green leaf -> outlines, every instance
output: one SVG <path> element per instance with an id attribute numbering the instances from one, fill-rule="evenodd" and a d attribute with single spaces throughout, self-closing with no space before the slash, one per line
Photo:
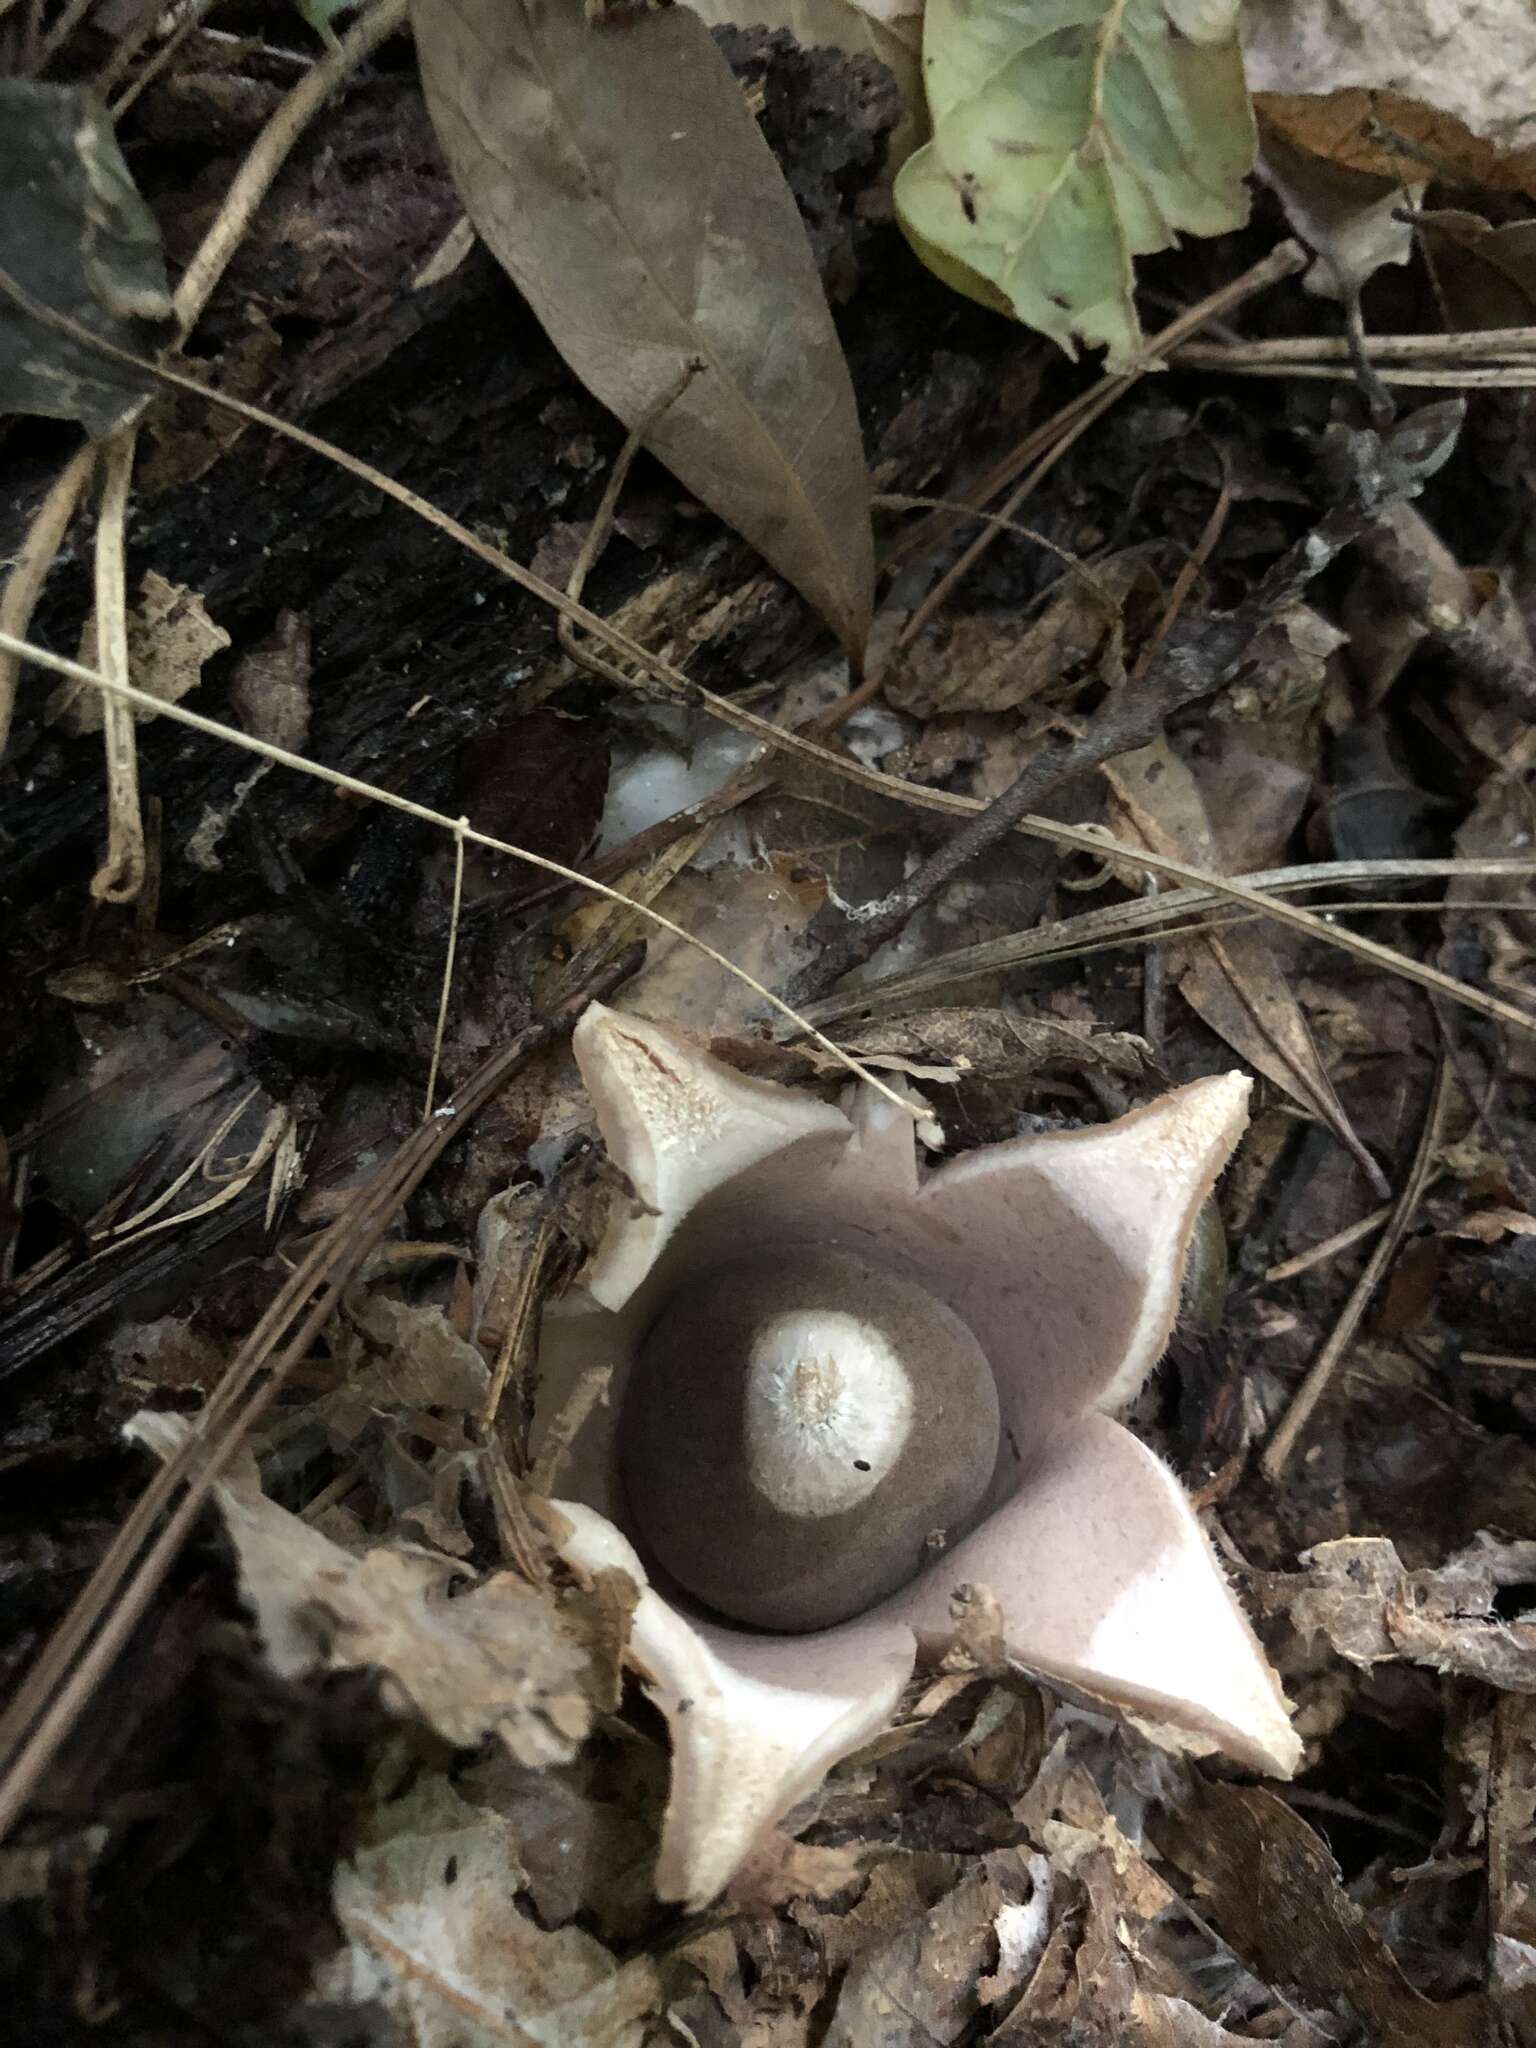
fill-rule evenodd
<path id="1" fill-rule="evenodd" d="M 923 55 L 934 139 L 905 164 L 894 188 L 899 219 L 921 258 L 947 281 L 992 305 L 1003 299 L 1017 317 L 1075 355 L 1076 339 L 1107 347 L 1110 370 L 1126 367 L 1143 345 L 1133 297 L 1133 257 L 1172 247 L 1181 231 L 1210 236 L 1240 227 L 1248 215 L 1243 180 L 1254 162 L 1255 132 L 1236 33 L 1237 0 L 927 0 Z"/>
<path id="2" fill-rule="evenodd" d="M 744 536 L 816 607 L 855 658 L 861 655 L 872 609 L 873 551 L 867 473 L 850 379 L 800 215 L 780 169 L 707 27 L 683 5 L 588 22 L 581 0 L 412 0 L 412 18 L 428 109 L 471 222 L 517 285 L 574 373 L 630 427 L 647 420 L 646 445 L 706 504 Z"/>

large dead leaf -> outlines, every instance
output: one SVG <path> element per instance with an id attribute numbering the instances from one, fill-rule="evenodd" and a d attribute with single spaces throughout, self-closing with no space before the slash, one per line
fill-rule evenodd
<path id="1" fill-rule="evenodd" d="M 167 333 L 171 307 L 157 223 L 135 187 L 104 107 L 88 89 L 0 79 L 0 267 L 33 298 L 119 347 L 150 354 Z M 0 409 L 80 421 L 93 435 L 102 436 L 139 407 L 152 381 L 29 318 L 8 299 L 0 299 Z"/>
<path id="2" fill-rule="evenodd" d="M 924 21 L 924 67 L 934 139 L 905 164 L 896 184 L 897 211 L 919 254 L 947 281 L 1009 311 L 1074 354 L 1077 339 L 1106 347 L 1111 371 L 1130 363 L 1143 343 L 1134 300 L 1132 258 L 1171 247 L 1182 232 L 1213 236 L 1242 226 L 1249 210 L 1243 183 L 1254 157 L 1254 127 L 1237 41 L 1235 0 L 1062 0 L 1051 6 L 1020 6 L 1016 0 L 928 0 Z"/>
<path id="3" fill-rule="evenodd" d="M 511 1572 L 497 1573 L 451 1599 L 449 1585 L 467 1575 L 458 1563 L 418 1548 L 378 1546 L 357 1557 L 263 1495 L 252 1461 L 235 1462 L 214 1492 L 239 1559 L 242 1590 L 253 1611 L 268 1659 L 280 1676 L 348 1669 L 376 1669 L 386 1706 L 427 1723 L 449 1742 L 470 1747 L 493 1733 L 517 1762 L 536 1766 L 569 1760 L 591 1725 L 594 1675 L 588 1650 L 548 1597 Z M 129 1433 L 164 1459 L 192 1434 L 184 1418 L 144 1412 L 129 1425 Z"/>
<path id="4" fill-rule="evenodd" d="M 1427 2048 L 1470 2048 L 1482 2041 L 1489 2016 L 1477 1995 L 1437 2005 L 1410 1987 L 1392 1951 L 1345 1889 L 1325 1842 L 1283 1801 L 1266 1790 L 1208 1782 L 1191 1775 L 1180 1807 L 1154 1816 L 1150 1829 L 1165 1859 L 1193 1880 L 1201 1911 L 1243 1962 L 1268 1984 L 1299 1988 L 1309 2004 L 1321 2003 L 1365 2020 L 1368 2040 Z"/>
<path id="5" fill-rule="evenodd" d="M 601 1943 L 574 1925 L 546 1931 L 517 1901 L 527 1884 L 511 1826 L 501 1815 L 466 1804 L 444 1779 L 428 1777 L 377 1810 L 353 1862 L 337 1873 L 334 1904 L 351 1948 L 324 1967 L 315 1989 L 327 2002 L 388 2014 L 388 2040 L 402 2048 L 639 2048 L 659 1995 L 652 1965 L 641 1957 L 621 1967 Z"/>
<path id="6" fill-rule="evenodd" d="M 1167 942 L 1170 961 L 1182 995 L 1194 1009 L 1239 1055 L 1332 1129 L 1376 1185 L 1380 1171 L 1353 1130 L 1315 1046 L 1302 1011 L 1281 970 L 1268 938 L 1255 926 L 1235 926 L 1216 933 Z M 1193 773 L 1163 740 L 1120 757 L 1104 771 L 1117 801 L 1120 837 L 1138 839 L 1149 849 L 1220 871 L 1226 866 Z"/>
<path id="7" fill-rule="evenodd" d="M 471 221 L 523 293 L 575 374 L 629 426 L 651 419 L 645 442 L 697 496 L 746 537 L 817 608 L 853 655 L 861 654 L 872 606 L 873 562 L 868 483 L 851 384 L 799 214 L 779 169 L 707 29 L 685 6 L 589 24 L 580 0 L 414 0 L 412 13 L 428 107 Z"/>
<path id="8" fill-rule="evenodd" d="M 1302 1554 L 1305 1574 L 1272 1576 L 1263 1585 L 1265 1607 L 1284 1609 L 1302 1634 L 1322 1634 L 1341 1656 L 1362 1667 L 1395 1660 L 1412 1661 L 1450 1675 L 1471 1678 L 1521 1694 L 1536 1694 L 1536 1612 L 1506 1621 L 1495 1607 L 1499 1588 L 1527 1585 L 1536 1573 L 1536 1542 L 1502 1543 L 1486 1535 L 1435 1569 L 1410 1570 L 1402 1564 L 1394 1544 L 1385 1537 L 1349 1537 L 1319 1544 Z"/>

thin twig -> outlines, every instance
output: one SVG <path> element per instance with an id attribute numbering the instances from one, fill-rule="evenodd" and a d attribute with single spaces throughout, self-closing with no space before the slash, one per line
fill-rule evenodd
<path id="1" fill-rule="evenodd" d="M 1032 432 L 971 490 L 969 502 L 977 511 L 1009 485 L 1066 433 L 1082 431 L 1078 423 L 1097 418 L 1130 389 L 1148 369 L 1156 368 L 1163 356 L 1206 326 L 1222 320 L 1250 298 L 1305 267 L 1309 257 L 1298 241 L 1285 240 L 1245 273 L 1182 314 L 1150 340 L 1141 362 L 1125 372 L 1105 377 Z M 933 514 L 897 542 L 885 567 L 937 544 L 953 523 Z M 980 536 L 945 580 L 944 596 L 978 559 L 993 537 L 990 531 Z M 1010 517 L 1035 479 L 1031 479 L 1002 506 L 1003 515 Z"/>
<path id="2" fill-rule="evenodd" d="M 1272 1483 L 1278 1483 L 1301 1435 L 1352 1340 L 1379 1285 L 1387 1273 L 1414 1218 L 1432 1174 L 1453 1087 L 1450 1060 L 1441 1057 L 1414 1160 L 1390 1218 L 1326 1343 L 1308 1372 L 1261 1459 L 1262 1470 Z"/>
<path id="3" fill-rule="evenodd" d="M 1263 1276 L 1265 1284 L 1274 1284 L 1294 1278 L 1331 1259 L 1377 1231 L 1389 1220 L 1395 1205 L 1388 1201 L 1352 1224 L 1289 1259 L 1267 1268 Z"/>
<path id="4" fill-rule="evenodd" d="M 450 922 L 423 1114 L 428 1119 L 433 1113 L 435 1093 L 448 1012 L 459 929 L 462 900 L 466 817 L 460 817 L 455 834 L 455 863 Z"/>
<path id="5" fill-rule="evenodd" d="M 119 685 L 129 683 L 125 554 L 127 509 L 136 441 L 136 429 L 126 425 L 104 443 L 100 505 L 95 543 L 95 616 L 98 662 L 105 676 Z M 110 693 L 102 703 L 108 810 L 108 844 L 105 859 L 91 880 L 91 895 L 101 902 L 126 903 L 136 899 L 145 877 L 146 851 L 139 801 L 136 730 L 132 708 Z"/>
<path id="6" fill-rule="evenodd" d="M 589 575 L 607 543 L 624 486 L 634 462 L 651 432 L 703 367 L 702 360 L 689 359 L 669 386 L 648 405 L 628 433 L 608 477 L 600 502 L 584 536 L 566 586 L 570 599 L 581 602 Z M 576 638 L 572 619 L 562 614 L 557 623 L 557 637 L 564 652 L 573 660 L 586 667 L 587 652 Z"/>
<path id="7" fill-rule="evenodd" d="M 1144 941 L 1148 936 L 1185 937 L 1251 918 L 1216 890 L 1197 886 L 1141 897 L 936 954 L 916 969 L 897 970 L 806 1006 L 806 1014 L 821 1024 L 836 1024 L 875 1012 L 890 1013 L 934 997 L 965 982 L 1034 965 L 1044 965 Z M 1426 880 L 1485 874 L 1523 879 L 1536 872 L 1536 855 L 1425 862 L 1387 861 L 1313 863 L 1252 872 L 1241 878 L 1246 887 L 1270 895 L 1377 881 Z M 1421 910 L 1443 915 L 1447 906 L 1440 899 L 1414 904 L 1342 900 L 1314 905 L 1314 913 Z"/>
<path id="8" fill-rule="evenodd" d="M 67 4 L 42 43 L 34 63 L 29 68 L 34 76 L 46 70 L 52 59 L 64 45 L 90 9 L 93 0 L 67 0 Z"/>
<path id="9" fill-rule="evenodd" d="M 1373 365 L 1434 359 L 1489 358 L 1536 355 L 1536 325 L 1509 328 L 1423 335 L 1367 335 L 1364 340 Z M 1170 353 L 1173 366 L 1219 367 L 1230 363 L 1304 363 L 1315 360 L 1348 365 L 1354 355 L 1349 341 L 1343 336 L 1279 337 L 1257 342 L 1221 344 L 1190 341 Z"/>
<path id="10" fill-rule="evenodd" d="M 111 106 L 110 111 L 114 122 L 119 122 L 142 93 L 168 66 L 208 11 L 217 4 L 217 0 L 192 0 L 190 4 L 160 48 Z"/>
<path id="11" fill-rule="evenodd" d="M 40 505 L 0 595 L 0 631 L 24 639 L 50 569 L 95 468 L 97 445 L 87 442 L 65 464 Z M 10 652 L 0 652 L 0 757 L 6 752 L 21 661 Z"/>

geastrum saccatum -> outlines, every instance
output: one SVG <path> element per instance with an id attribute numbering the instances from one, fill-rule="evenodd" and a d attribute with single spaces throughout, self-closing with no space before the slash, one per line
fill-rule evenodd
<path id="1" fill-rule="evenodd" d="M 613 1368 L 608 1401 L 579 1433 L 561 1485 L 572 1563 L 626 1568 L 644 1589 L 634 1618 L 631 1659 L 670 1724 L 674 1772 L 656 1879 L 661 1895 L 700 1905 L 721 1889 L 764 1831 L 888 1720 L 923 1644 L 948 1637 L 955 1589 L 985 1585 L 1003 1608 L 1010 1652 L 1025 1667 L 1281 1775 L 1301 1754 L 1282 1693 L 1174 1476 L 1115 1420 L 1161 1355 L 1173 1323 L 1194 1219 L 1245 1123 L 1248 1081 L 1235 1073 L 1189 1084 L 1106 1127 L 995 1143 L 920 1175 L 912 1122 L 867 1088 L 843 1108 L 736 1072 L 664 1026 L 592 1006 L 576 1030 L 575 1049 L 610 1156 L 631 1183 L 585 1276 L 585 1305 L 546 1320 L 546 1404 L 595 1364 Z"/>

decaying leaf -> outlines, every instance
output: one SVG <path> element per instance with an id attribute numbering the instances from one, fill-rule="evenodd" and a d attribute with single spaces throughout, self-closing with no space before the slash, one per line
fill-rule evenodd
<path id="1" fill-rule="evenodd" d="M 1393 134 L 1405 131 L 1404 110 L 1393 102 L 1402 98 L 1465 123 L 1475 134 L 1509 147 L 1526 142 L 1536 73 L 1536 17 L 1523 0 L 1478 0 L 1465 7 L 1438 0 L 1250 0 L 1243 10 L 1242 39 L 1249 84 L 1256 94 L 1335 95 L 1354 89 L 1375 119 L 1357 125 L 1373 128 L 1376 151 L 1391 149 Z M 1415 136 L 1417 165 L 1456 162 L 1443 122 L 1439 133 Z"/>
<path id="2" fill-rule="evenodd" d="M 861 654 L 872 608 L 873 556 L 868 483 L 851 384 L 801 221 L 788 187 L 708 29 L 684 6 L 626 15 L 622 24 L 590 24 L 577 0 L 414 0 L 413 19 L 428 107 L 471 221 L 512 277 L 577 376 L 630 427 L 647 421 L 646 444 L 708 505 L 753 544 L 815 606 L 854 656 Z"/>
<path id="3" fill-rule="evenodd" d="M 1392 1542 L 1385 1537 L 1350 1537 L 1322 1543 L 1303 1553 L 1304 1574 L 1271 1576 L 1261 1595 L 1266 1606 L 1285 1611 L 1302 1634 L 1323 1634 L 1341 1656 L 1362 1667 L 1393 1660 L 1416 1662 L 1447 1674 L 1472 1678 L 1519 1693 L 1536 1693 L 1536 1613 L 1507 1621 L 1495 1611 L 1500 1587 L 1526 1584 L 1536 1577 L 1536 1542 L 1503 1542 L 1483 1534 L 1475 1544 L 1433 1569 L 1408 1570 Z"/>
<path id="4" fill-rule="evenodd" d="M 1237 8 L 1227 0 L 1073 0 L 1048 8 L 1022 8 L 1002 0 L 929 0 L 924 19 L 924 71 L 935 135 L 897 177 L 897 213 L 919 253 L 947 281 L 1009 311 L 1074 354 L 1077 339 L 1107 347 L 1107 368 L 1120 369 L 1136 357 L 1143 340 L 1134 302 L 1132 258 L 1171 247 L 1181 232 L 1210 236 L 1240 227 L 1248 216 L 1244 181 L 1254 158 L 1254 128 L 1236 35 Z"/>
<path id="5" fill-rule="evenodd" d="M 1183 997 L 1246 1061 L 1332 1128 L 1376 1185 L 1381 1175 L 1351 1125 L 1319 1055 L 1303 1013 L 1278 964 L 1269 940 L 1255 927 L 1236 927 L 1217 934 L 1193 936 L 1168 944 Z M 1219 870 L 1225 865 L 1193 773 L 1164 740 L 1121 756 L 1104 771 L 1114 793 L 1126 836 L 1139 838 L 1148 848 Z"/>
<path id="6" fill-rule="evenodd" d="M 1503 191 L 1536 191 L 1536 155 L 1527 136 L 1532 77 L 1536 75 L 1536 28 L 1524 0 L 1481 0 L 1472 7 L 1450 7 L 1436 0 L 1250 0 L 1243 17 L 1244 55 L 1262 135 L 1264 171 L 1279 191 L 1293 225 L 1323 259 L 1306 280 L 1310 289 L 1349 298 L 1379 264 L 1407 262 L 1412 245 L 1408 216 L 1431 177 Z"/>
<path id="7" fill-rule="evenodd" d="M 1080 683 L 1085 673 L 1094 672 L 1109 685 L 1123 673 L 1124 608 L 1135 593 L 1146 598 L 1157 586 L 1141 553 L 1128 550 L 1094 565 L 1091 575 L 1066 572 L 1039 617 L 1018 619 L 988 615 L 939 623 L 891 664 L 884 687 L 887 702 L 919 718 L 965 711 L 1003 712 Z"/>
<path id="8" fill-rule="evenodd" d="M 121 348 L 151 354 L 168 333 L 171 307 L 158 226 L 136 189 L 103 105 L 87 89 L 0 79 L 0 268 L 32 298 Z M 149 379 L 32 320 L 7 298 L 0 296 L 0 410 L 76 420 L 102 438 L 136 410 L 151 387 Z"/>
<path id="9" fill-rule="evenodd" d="M 1318 295 L 1350 302 L 1365 283 L 1382 266 L 1408 264 L 1413 252 L 1413 225 L 1404 212 L 1423 194 L 1422 176 L 1406 186 L 1400 177 L 1389 177 L 1334 161 L 1329 155 L 1289 140 L 1277 118 L 1273 124 L 1261 119 L 1261 176 L 1278 194 L 1292 228 L 1319 258 L 1304 278 L 1304 288 Z M 1306 134 L 1306 122 L 1296 121 L 1288 125 Z M 1325 101 L 1289 103 L 1310 109 Z"/>
<path id="10" fill-rule="evenodd" d="M 1536 319 L 1536 221 L 1516 220 L 1495 228 L 1477 214 L 1453 209 L 1418 214 L 1413 228 L 1426 240 L 1449 317 L 1459 329 L 1485 329 L 1523 326 Z"/>
<path id="11" fill-rule="evenodd" d="M 621 1966 L 600 1942 L 574 1925 L 546 1931 L 518 1902 L 527 1885 L 511 1824 L 498 1813 L 470 1805 L 441 1777 L 425 1777 L 403 1796 L 376 1808 L 366 1840 L 335 1881 L 335 1908 L 351 1947 L 324 1967 L 316 1986 L 316 1995 L 335 2005 L 384 2008 L 400 2048 L 639 2048 L 659 1996 L 653 1966 L 643 1957 Z"/>
<path id="12" fill-rule="evenodd" d="M 209 617 L 200 593 L 172 583 L 152 569 L 145 573 L 139 602 L 127 616 L 129 674 L 134 686 L 169 703 L 177 703 L 200 683 L 204 664 L 216 653 L 230 645 L 230 634 Z M 102 698 L 93 688 L 71 682 L 63 682 L 48 701 L 48 717 L 64 722 L 75 733 L 101 730 L 103 721 Z M 94 667 L 97 656 L 94 614 L 82 630 L 79 661 Z M 138 723 L 151 723 L 158 714 L 136 708 L 133 715 Z"/>
<path id="13" fill-rule="evenodd" d="M 357 1557 L 265 1497 L 249 1461 L 216 1486 L 218 1504 L 239 1557 L 242 1590 L 253 1611 L 268 1660 L 281 1676 L 345 1669 L 375 1669 L 390 1710 L 424 1721 L 451 1743 L 469 1747 L 493 1733 L 517 1762 L 535 1765 L 569 1761 L 591 1724 L 587 1649 L 545 1595 L 511 1572 L 497 1573 L 450 1599 L 449 1586 L 466 1574 L 455 1561 L 420 1549 L 379 1546 Z M 145 1412 L 129 1424 L 130 1434 L 164 1458 L 192 1434 L 184 1418 Z"/>
<path id="14" fill-rule="evenodd" d="M 1024 1849 L 1007 1849 L 986 1856 L 980 1867 L 925 1913 L 910 1918 L 883 1941 L 863 1947 L 850 1966 L 824 2039 L 827 2048 L 924 2048 L 961 2039 L 983 2010 L 982 1980 L 998 1955 L 998 1920 L 1007 1910 L 1027 1907 L 1039 1884 L 1033 1867 L 1040 1861 Z"/>
<path id="15" fill-rule="evenodd" d="M 1150 1829 L 1164 1858 L 1194 1883 L 1201 1911 L 1241 1960 L 1266 1983 L 1299 1988 L 1308 2004 L 1323 2004 L 1363 2020 L 1370 2040 L 1422 2044 L 1422 2048 L 1472 2048 L 1486 2038 L 1484 2000 L 1475 1994 L 1437 2005 L 1409 1986 L 1393 1953 L 1362 1909 L 1346 1892 L 1325 1842 L 1282 1800 L 1266 1790 L 1212 1782 L 1189 1774 L 1183 1799 L 1153 1818 Z"/>

